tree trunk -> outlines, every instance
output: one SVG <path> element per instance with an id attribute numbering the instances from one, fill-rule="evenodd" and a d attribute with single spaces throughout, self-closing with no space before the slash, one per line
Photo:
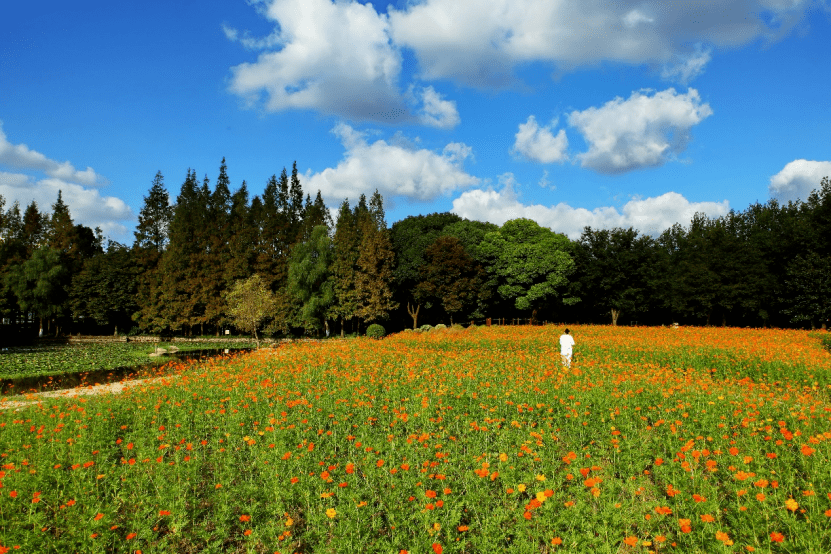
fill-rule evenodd
<path id="1" fill-rule="evenodd" d="M 420 304 L 416 304 L 415 311 L 409 302 L 407 304 L 407 309 L 409 314 L 413 319 L 413 330 L 417 329 L 417 322 L 418 314 L 420 310 Z"/>
<path id="2" fill-rule="evenodd" d="M 612 308 L 611 311 L 612 322 L 612 326 L 617 326 L 618 319 L 621 313 L 621 310 Z"/>
<path id="3" fill-rule="evenodd" d="M 340 332 L 341 338 L 344 338 L 345 334 L 345 328 L 344 330 L 345 324 L 345 322 L 343 317 L 341 317 L 341 334 Z"/>
<path id="4" fill-rule="evenodd" d="M 722 316 L 722 327 L 726 327 L 726 313 L 723 313 Z"/>

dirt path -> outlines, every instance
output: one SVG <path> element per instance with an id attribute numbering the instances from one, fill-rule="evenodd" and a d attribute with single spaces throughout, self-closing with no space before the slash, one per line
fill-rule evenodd
<path id="1" fill-rule="evenodd" d="M 6 397 L 0 397 L 0 410 L 13 409 L 17 411 L 28 406 L 41 403 L 50 398 L 76 398 L 80 396 L 107 394 L 118 394 L 129 388 L 177 378 L 176 375 L 143 379 L 128 380 L 106 384 L 92 385 L 67 389 Z"/>

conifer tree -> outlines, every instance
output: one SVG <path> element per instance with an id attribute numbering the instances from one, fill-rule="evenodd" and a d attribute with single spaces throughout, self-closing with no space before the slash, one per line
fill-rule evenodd
<path id="1" fill-rule="evenodd" d="M 165 187 L 162 172 L 157 171 L 138 217 L 139 222 L 134 233 L 133 256 L 137 267 L 136 286 L 136 309 L 132 318 L 142 326 L 152 327 L 150 321 L 159 321 L 161 317 L 161 275 L 159 271 L 159 264 L 163 254 L 169 243 L 169 228 L 173 214 L 173 208 L 170 204 L 169 194 Z"/>
<path id="2" fill-rule="evenodd" d="M 231 204 L 230 181 L 227 174 L 227 167 L 223 156 L 218 177 L 214 190 L 210 195 L 208 202 L 208 216 L 206 248 L 202 254 L 204 261 L 201 265 L 203 285 L 201 291 L 203 295 L 205 306 L 204 323 L 214 326 L 218 335 L 220 324 L 224 322 L 225 304 L 222 296 L 226 289 L 225 271 L 231 260 L 230 241 L 231 211 Z"/>
<path id="3" fill-rule="evenodd" d="M 360 234 L 360 243 L 355 284 L 357 299 L 356 315 L 367 323 L 386 319 L 391 311 L 398 307 L 398 303 L 393 300 L 392 284 L 393 280 L 394 256 L 388 230 L 385 222 L 382 198 L 376 189 L 367 211 L 358 213 L 358 227 Z"/>
<path id="4" fill-rule="evenodd" d="M 355 287 L 355 280 L 360 243 L 357 222 L 347 199 L 341 205 L 338 215 L 333 238 L 333 256 L 332 267 L 333 289 L 333 302 L 328 311 L 328 317 L 340 320 L 341 326 L 341 337 L 345 332 L 345 322 L 355 318 L 357 307 L 357 295 Z"/>
<path id="5" fill-rule="evenodd" d="M 164 179 L 162 174 L 159 170 L 154 178 L 138 217 L 139 222 L 134 233 L 135 238 L 134 247 L 147 251 L 152 251 L 160 255 L 168 244 L 168 229 L 173 211 L 169 201 L 169 195 L 164 185 Z"/>
<path id="6" fill-rule="evenodd" d="M 290 257 L 288 281 L 288 294 L 297 307 L 293 324 L 303 328 L 305 332 L 318 334 L 326 326 L 325 319 L 334 297 L 333 283 L 331 275 L 332 249 L 328 228 L 324 225 L 318 225 L 312 231 L 308 240 L 296 244 Z"/>

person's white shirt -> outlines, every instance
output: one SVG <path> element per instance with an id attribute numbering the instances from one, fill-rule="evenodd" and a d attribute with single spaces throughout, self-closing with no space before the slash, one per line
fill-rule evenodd
<path id="1" fill-rule="evenodd" d="M 569 333 L 561 335 L 559 340 L 561 348 L 561 355 L 570 355 L 575 342 L 573 338 Z"/>

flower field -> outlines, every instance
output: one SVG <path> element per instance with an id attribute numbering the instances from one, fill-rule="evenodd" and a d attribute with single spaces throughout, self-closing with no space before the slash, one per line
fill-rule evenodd
<path id="1" fill-rule="evenodd" d="M 571 370 L 560 367 L 558 339 L 560 327 L 492 327 L 400 334 L 378 341 L 366 339 L 293 344 L 177 368 L 168 381 L 136 388 L 118 396 L 53 400 L 20 411 L 0 410 L 0 552 L 243 552 L 247 553 L 344 552 L 830 552 L 831 545 L 831 357 L 818 336 L 801 331 L 706 328 L 649 328 L 573 327 L 576 358 Z"/>

